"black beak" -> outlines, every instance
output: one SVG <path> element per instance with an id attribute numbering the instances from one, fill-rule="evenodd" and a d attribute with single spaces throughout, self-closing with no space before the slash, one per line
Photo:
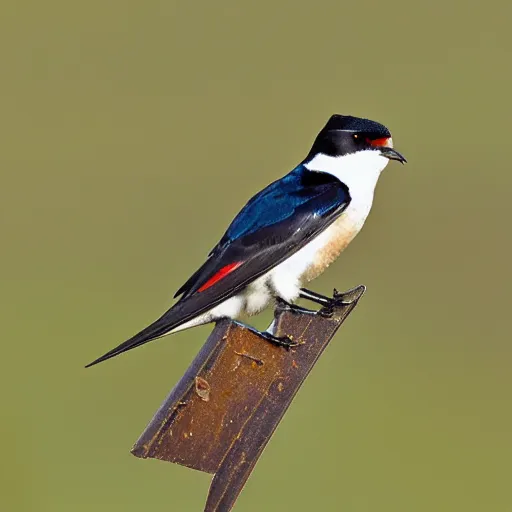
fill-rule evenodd
<path id="1" fill-rule="evenodd" d="M 403 164 L 408 162 L 407 161 L 404 156 L 392 148 L 388 147 L 382 147 L 378 149 L 380 149 L 382 156 L 383 156 L 391 160 L 396 160 Z"/>

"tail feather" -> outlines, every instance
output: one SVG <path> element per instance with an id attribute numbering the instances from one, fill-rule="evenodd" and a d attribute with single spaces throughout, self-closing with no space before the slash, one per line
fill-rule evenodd
<path id="1" fill-rule="evenodd" d="M 229 279 L 235 274 L 229 273 L 219 282 L 225 286 L 211 286 L 198 293 L 192 293 L 190 296 L 188 291 L 180 290 L 186 293 L 165 313 L 160 318 L 137 334 L 89 364 L 85 368 L 92 366 L 161 337 L 181 327 L 192 326 L 189 322 L 196 320 L 194 326 L 205 322 L 201 315 L 237 293 L 247 282 L 240 280 L 233 282 Z M 211 321 L 209 316 L 206 321 Z"/>
<path id="2" fill-rule="evenodd" d="M 143 345 L 167 334 L 175 328 L 183 323 L 182 318 L 176 318 L 177 315 L 171 314 L 175 312 L 170 309 L 167 313 L 150 325 L 129 339 L 92 362 L 86 365 L 85 368 L 88 368 L 132 349 Z"/>

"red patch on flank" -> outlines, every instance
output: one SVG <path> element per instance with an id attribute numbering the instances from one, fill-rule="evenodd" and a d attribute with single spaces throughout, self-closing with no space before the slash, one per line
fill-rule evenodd
<path id="1" fill-rule="evenodd" d="M 377 147 L 384 147 L 388 145 L 389 138 L 385 137 L 384 138 L 380 138 L 371 140 L 372 139 L 367 139 L 367 142 L 371 145 Z"/>
<path id="2" fill-rule="evenodd" d="M 219 281 L 238 268 L 243 262 L 235 262 L 227 265 L 223 267 L 202 285 L 198 290 L 200 292 L 204 291 Z"/>

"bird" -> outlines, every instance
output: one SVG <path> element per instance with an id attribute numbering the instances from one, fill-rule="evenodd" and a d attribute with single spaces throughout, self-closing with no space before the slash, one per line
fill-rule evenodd
<path id="1" fill-rule="evenodd" d="M 89 367 L 156 339 L 182 330 L 227 318 L 235 321 L 242 314 L 254 315 L 277 301 L 292 308 L 302 309 L 294 303 L 299 297 L 323 305 L 328 312 L 335 300 L 304 288 L 305 284 L 321 274 L 339 255 L 361 230 L 370 211 L 378 178 L 391 159 L 404 164 L 407 160 L 393 148 L 393 140 L 388 128 L 376 121 L 348 115 L 333 114 L 317 135 L 307 156 L 290 172 L 270 184 L 251 198 L 233 220 L 216 246 L 211 250 L 202 266 L 179 288 L 174 297 L 179 299 L 161 317 L 134 336 L 87 365 Z M 296 342 L 286 337 L 277 337 L 268 331 L 260 332 L 246 325 L 268 341 L 287 348 L 294 346 Z"/>

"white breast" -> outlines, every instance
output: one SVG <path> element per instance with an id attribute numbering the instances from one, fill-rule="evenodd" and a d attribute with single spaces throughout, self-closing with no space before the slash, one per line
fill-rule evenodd
<path id="1" fill-rule="evenodd" d="M 371 209 L 375 187 L 380 173 L 390 161 L 375 151 L 362 151 L 357 153 L 340 157 L 331 157 L 321 154 L 317 155 L 305 165 L 311 171 L 326 172 L 335 176 L 348 187 L 351 199 L 350 204 L 338 219 L 298 252 L 249 285 L 244 291 L 220 304 L 211 310 L 179 327 L 175 331 L 209 322 L 220 317 L 236 317 L 243 311 L 249 314 L 255 314 L 265 307 L 275 294 L 290 303 L 297 299 L 303 282 L 312 279 L 321 273 L 346 247 L 361 229 Z"/>
<path id="2" fill-rule="evenodd" d="M 376 184 L 381 172 L 390 160 L 380 155 L 377 151 L 371 150 L 338 157 L 332 157 L 321 154 L 315 156 L 306 166 L 310 171 L 326 172 L 335 176 L 348 187 L 351 201 L 348 207 L 336 221 L 308 244 L 288 259 L 273 269 L 267 276 L 274 291 L 285 300 L 291 301 L 296 299 L 303 281 L 307 281 L 314 278 L 324 271 L 327 266 L 334 261 L 353 239 L 361 229 L 371 209 Z"/>

